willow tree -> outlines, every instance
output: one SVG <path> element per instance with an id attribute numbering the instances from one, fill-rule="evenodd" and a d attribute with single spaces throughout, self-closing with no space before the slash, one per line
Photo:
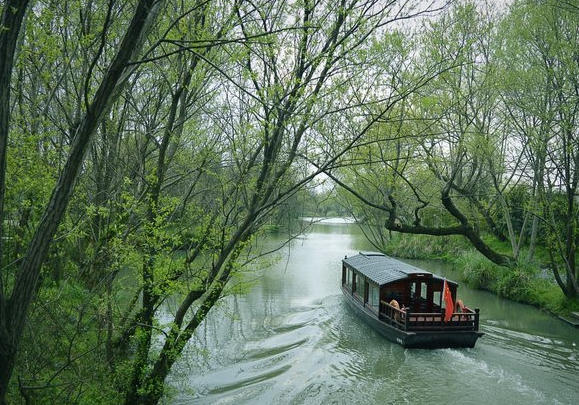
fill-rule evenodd
<path id="1" fill-rule="evenodd" d="M 577 2 L 548 2 L 516 1 L 503 25 L 504 51 L 503 65 L 504 78 L 502 90 L 503 107 L 509 128 L 525 152 L 524 158 L 528 168 L 526 182 L 529 186 L 533 203 L 527 209 L 534 214 L 534 233 L 542 232 L 540 241 L 549 254 L 549 265 L 559 286 L 567 297 L 579 296 L 577 253 L 579 230 L 576 195 L 579 178 L 579 146 L 577 134 L 579 126 L 579 89 L 577 59 L 579 55 Z"/>
<path id="2" fill-rule="evenodd" d="M 484 255 L 498 264 L 513 266 L 516 258 L 494 251 L 483 239 L 481 230 L 489 229 L 501 239 L 507 240 L 498 230 L 493 218 L 491 208 L 496 205 L 488 195 L 501 196 L 505 186 L 505 161 L 508 146 L 497 112 L 498 97 L 493 83 L 494 77 L 493 18 L 471 2 L 459 2 L 420 32 L 415 42 L 406 45 L 415 48 L 413 75 L 418 75 L 421 70 L 433 64 L 443 70 L 396 109 L 398 122 L 378 123 L 373 126 L 372 135 L 364 149 L 353 150 L 352 159 L 360 164 L 354 167 L 346 161 L 334 178 L 362 203 L 371 218 L 383 218 L 377 225 L 396 232 L 437 236 L 461 235 Z"/>

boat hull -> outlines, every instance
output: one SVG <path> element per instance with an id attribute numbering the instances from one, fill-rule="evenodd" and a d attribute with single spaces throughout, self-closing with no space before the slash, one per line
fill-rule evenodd
<path id="1" fill-rule="evenodd" d="M 421 348 L 425 349 L 448 348 L 470 348 L 474 347 L 477 340 L 483 333 L 476 331 L 446 331 L 442 330 L 422 331 L 405 331 L 395 327 L 385 321 L 378 318 L 375 313 L 364 307 L 347 289 L 342 288 L 344 297 L 350 308 L 361 318 L 374 329 L 386 338 L 407 348 Z"/>

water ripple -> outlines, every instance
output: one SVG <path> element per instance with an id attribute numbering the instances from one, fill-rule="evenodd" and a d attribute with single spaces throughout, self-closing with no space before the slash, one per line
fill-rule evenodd
<path id="1" fill-rule="evenodd" d="M 212 366 L 198 369 L 190 374 L 189 385 L 196 389 L 193 395 L 177 397 L 172 404 L 216 404 L 220 405 L 263 404 L 293 405 L 356 404 L 401 404 L 424 405 L 441 402 L 433 399 L 433 395 L 443 395 L 447 404 L 484 403 L 523 405 L 543 404 L 570 405 L 576 403 L 575 388 L 579 383 L 579 363 L 576 359 L 577 349 L 560 339 L 512 330 L 500 322 L 484 321 L 482 328 L 486 335 L 477 344 L 476 349 L 407 350 L 384 339 L 347 309 L 340 295 L 331 295 L 319 301 L 299 304 L 280 313 L 268 312 L 259 319 L 251 318 L 252 325 L 257 325 L 259 329 L 245 330 L 242 336 L 230 336 L 222 341 L 224 332 L 208 334 L 204 341 L 217 359 L 209 362 Z M 243 329 L 233 322 L 226 330 L 235 331 Z"/>

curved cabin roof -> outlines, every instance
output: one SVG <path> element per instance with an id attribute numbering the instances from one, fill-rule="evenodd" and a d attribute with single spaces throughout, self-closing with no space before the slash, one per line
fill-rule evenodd
<path id="1" fill-rule="evenodd" d="M 412 276 L 419 277 L 443 279 L 427 271 L 387 256 L 381 253 L 368 252 L 366 253 L 360 252 L 359 254 L 351 257 L 346 257 L 343 261 L 347 266 L 355 270 L 367 278 L 380 286 L 401 280 L 408 279 Z M 456 284 L 448 280 L 449 283 Z"/>

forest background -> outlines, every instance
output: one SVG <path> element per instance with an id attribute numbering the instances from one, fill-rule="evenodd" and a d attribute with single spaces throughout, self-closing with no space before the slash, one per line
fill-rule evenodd
<path id="1" fill-rule="evenodd" d="M 318 214 L 330 204 L 357 219 L 378 251 L 450 256 L 453 248 L 470 251 L 461 264 L 470 283 L 558 311 L 576 307 L 579 293 L 577 188 L 579 177 L 579 2 L 518 0 L 513 2 L 362 0 L 300 0 L 294 1 L 190 0 L 5 0 L 0 9 L 0 403 L 156 404 L 166 395 L 165 380 L 198 326 L 221 297 L 244 289 L 230 280 L 242 279 L 245 268 L 266 253 L 257 242 L 273 231 L 286 233 L 288 242 L 302 231 L 299 218 Z M 158 311 L 169 296 L 180 300 L 170 320 L 161 322 Z"/>

